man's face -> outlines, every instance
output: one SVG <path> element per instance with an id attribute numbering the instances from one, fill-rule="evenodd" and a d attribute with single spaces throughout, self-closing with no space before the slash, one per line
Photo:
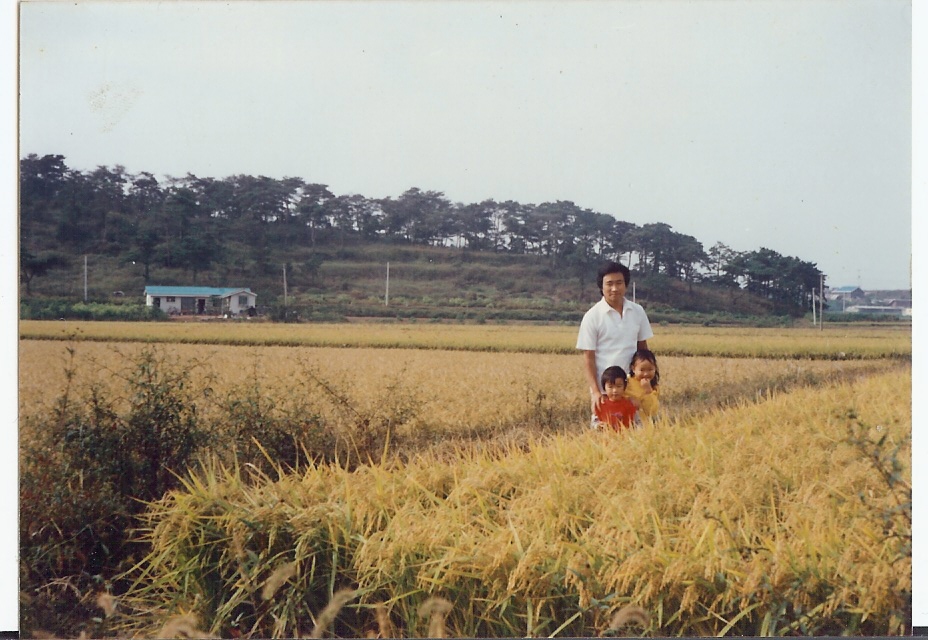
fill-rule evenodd
<path id="1" fill-rule="evenodd" d="M 606 274 L 603 279 L 603 296 L 609 305 L 615 307 L 619 306 L 626 293 L 626 282 L 623 274 L 618 272 Z"/>

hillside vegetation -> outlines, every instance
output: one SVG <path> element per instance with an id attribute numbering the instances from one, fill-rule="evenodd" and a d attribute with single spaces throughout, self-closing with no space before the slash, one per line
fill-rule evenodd
<path id="1" fill-rule="evenodd" d="M 344 321 L 352 318 L 484 322 L 559 322 L 576 324 L 588 308 L 599 299 L 593 270 L 583 281 L 566 275 L 535 257 L 499 255 L 445 248 L 409 247 L 395 248 L 372 245 L 347 251 L 315 252 L 319 266 L 312 278 L 292 267 L 287 273 L 287 297 L 284 293 L 283 269 L 274 274 L 232 275 L 218 269 L 202 273 L 198 281 L 205 286 L 238 286 L 250 288 L 258 294 L 258 309 L 266 319 L 296 321 Z M 144 280 L 135 267 L 111 256 L 91 256 L 88 260 L 88 304 L 83 303 L 83 260 L 74 260 L 70 266 L 52 269 L 43 278 L 34 280 L 31 293 L 21 299 L 21 317 L 40 319 L 71 318 L 129 320 L 158 319 L 140 308 L 144 303 Z M 777 325 L 796 321 L 788 314 L 776 314 L 772 302 L 745 291 L 708 283 L 690 284 L 663 276 L 633 276 L 633 287 L 628 295 L 645 305 L 653 322 L 716 324 Z M 191 284 L 179 270 L 164 270 L 156 284 Z M 310 252 L 293 251 L 289 253 L 291 266 Z M 389 262 L 389 291 L 386 283 Z"/>
<path id="2" fill-rule="evenodd" d="M 440 192 L 411 188 L 397 197 L 371 198 L 360 195 L 335 195 L 322 185 L 295 178 L 238 175 L 219 179 L 191 175 L 159 179 L 147 172 L 132 175 L 118 165 L 85 172 L 68 168 L 63 155 L 27 156 L 20 161 L 20 268 L 25 317 L 45 317 L 50 297 L 83 302 L 137 304 L 145 285 L 247 286 L 259 294 L 258 302 L 274 319 L 341 319 L 352 316 L 490 321 L 501 320 L 576 321 L 578 313 L 598 298 L 594 280 L 597 267 L 605 260 L 622 261 L 634 271 L 636 288 L 630 293 L 657 313 L 718 316 L 803 316 L 811 307 L 812 294 L 824 275 L 813 263 L 766 248 L 739 252 L 718 242 L 709 247 L 659 221 L 639 225 L 565 201 L 534 204 L 488 200 L 478 203 L 452 203 Z M 59 314 L 82 317 L 101 312 L 57 307 Z M 387 264 L 390 268 L 389 301 L 387 293 Z"/>

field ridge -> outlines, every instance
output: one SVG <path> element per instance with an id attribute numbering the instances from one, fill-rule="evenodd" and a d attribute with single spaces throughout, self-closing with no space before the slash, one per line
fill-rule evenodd
<path id="1" fill-rule="evenodd" d="M 81 341 L 204 344 L 242 346 L 323 347 L 400 349 L 404 348 L 475 351 L 570 354 L 575 352 L 577 327 L 570 325 L 461 325 L 405 323 L 390 324 L 364 323 L 277 324 L 237 322 L 158 323 L 146 322 L 20 321 L 20 339 Z M 707 356 L 785 359 L 793 358 L 834 360 L 888 358 L 911 361 L 911 328 L 831 328 L 827 331 L 791 328 L 714 328 L 674 325 L 654 327 L 656 336 L 648 342 L 656 353 L 671 356 Z"/>

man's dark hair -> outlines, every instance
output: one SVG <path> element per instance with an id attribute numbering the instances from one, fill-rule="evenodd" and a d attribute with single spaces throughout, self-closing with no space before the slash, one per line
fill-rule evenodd
<path id="1" fill-rule="evenodd" d="M 627 385 L 627 375 L 623 368 L 616 366 L 610 366 L 605 369 L 601 377 L 601 385 L 604 390 L 607 383 L 614 385 L 619 378 L 623 381 L 623 385 Z"/>
<path id="2" fill-rule="evenodd" d="M 625 266 L 614 261 L 610 261 L 603 264 L 599 269 L 597 275 L 597 285 L 602 293 L 603 281 L 605 276 L 612 273 L 621 273 L 625 280 L 626 286 L 631 283 L 631 277 L 630 270 Z"/>

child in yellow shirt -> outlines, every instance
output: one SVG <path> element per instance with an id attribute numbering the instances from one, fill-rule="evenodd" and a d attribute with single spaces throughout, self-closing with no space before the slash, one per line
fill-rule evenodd
<path id="1" fill-rule="evenodd" d="M 635 352 L 629 365 L 630 373 L 627 380 L 626 394 L 639 408 L 639 414 L 646 418 L 654 418 L 659 410 L 659 370 L 654 353 L 650 350 L 642 349 Z"/>

